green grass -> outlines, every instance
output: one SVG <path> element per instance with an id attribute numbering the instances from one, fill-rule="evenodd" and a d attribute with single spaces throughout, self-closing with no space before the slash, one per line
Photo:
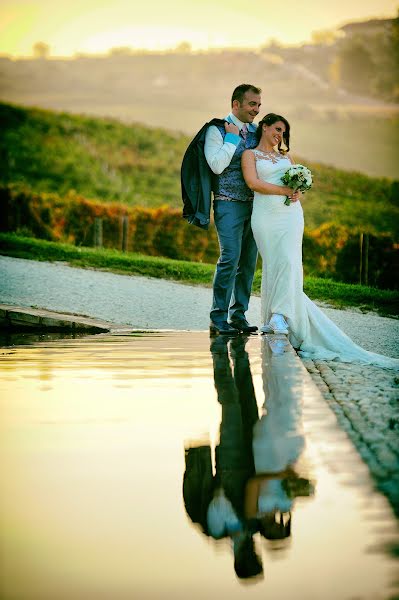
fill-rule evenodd
<path id="1" fill-rule="evenodd" d="M 55 192 L 63 196 L 72 189 L 85 197 L 109 201 L 118 201 L 133 205 L 158 206 L 165 204 L 175 205 L 179 194 L 181 158 L 187 145 L 187 138 L 181 134 L 139 125 L 129 126 L 112 119 L 91 118 L 35 109 L 27 109 L 0 103 L 0 127 L 2 134 L 0 141 L 0 154 L 3 163 L 0 177 L 2 181 L 22 182 L 31 186 L 33 190 L 41 192 Z"/>
<path id="2" fill-rule="evenodd" d="M 64 261 L 71 265 L 84 268 L 94 268 L 118 273 L 139 275 L 177 281 L 195 285 L 211 286 L 214 269 L 214 265 L 174 260 L 106 249 L 95 249 L 51 242 L 2 233 L 0 237 L 0 254 L 21 258 L 44 261 Z M 311 299 L 325 302 L 337 307 L 356 307 L 366 311 L 372 310 L 384 315 L 394 316 L 398 314 L 399 302 L 399 292 L 357 285 L 339 283 L 326 279 L 305 277 L 304 290 Z M 256 294 L 260 294 L 261 272 L 257 270 L 252 291 Z"/>

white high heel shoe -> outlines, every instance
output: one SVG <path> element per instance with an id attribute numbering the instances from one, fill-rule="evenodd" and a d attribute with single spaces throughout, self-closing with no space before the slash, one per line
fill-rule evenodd
<path id="1" fill-rule="evenodd" d="M 285 334 L 289 334 L 288 324 L 285 319 L 283 315 L 279 314 L 273 314 L 268 324 L 266 324 L 259 329 L 262 333 Z"/>

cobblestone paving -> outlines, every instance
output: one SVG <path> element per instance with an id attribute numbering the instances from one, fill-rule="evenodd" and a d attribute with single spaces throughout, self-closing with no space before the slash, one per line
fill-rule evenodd
<path id="1" fill-rule="evenodd" d="M 348 364 L 332 361 L 302 360 L 305 366 L 336 416 L 341 427 L 345 430 L 369 468 L 379 488 L 389 499 L 397 516 L 399 516 L 399 376 L 398 372 L 367 365 Z"/>

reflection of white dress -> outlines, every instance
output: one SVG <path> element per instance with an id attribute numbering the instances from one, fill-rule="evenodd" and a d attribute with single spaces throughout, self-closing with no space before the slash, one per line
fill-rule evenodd
<path id="1" fill-rule="evenodd" d="M 289 325 L 289 339 L 293 346 L 298 349 L 301 356 L 325 360 L 339 359 L 345 362 L 358 362 L 399 369 L 399 360 L 368 352 L 357 345 L 332 322 L 303 292 L 302 241 L 304 224 L 303 213 L 300 202 L 293 203 L 289 206 L 284 204 L 285 197 L 278 195 L 265 195 L 255 192 L 251 224 L 255 240 L 263 262 L 261 301 L 262 322 L 267 323 L 273 313 L 279 313 L 285 316 Z M 275 162 L 266 157 L 264 153 L 254 150 L 256 161 L 256 169 L 259 178 L 265 182 L 281 185 L 281 178 L 291 164 L 288 158 L 282 156 Z"/>
<path id="2" fill-rule="evenodd" d="M 257 475 L 268 475 L 267 479 L 261 480 L 258 501 L 258 514 L 267 513 L 278 510 L 284 513 L 292 509 L 292 501 L 284 490 L 282 473 L 289 467 L 295 467 L 304 449 L 305 445 L 302 422 L 302 389 L 303 382 L 300 376 L 291 371 L 287 378 L 287 362 L 284 355 L 274 355 L 266 343 L 262 345 L 263 388 L 265 397 L 264 413 L 260 420 L 255 423 L 253 430 L 253 451 L 255 471 Z"/>
<path id="3" fill-rule="evenodd" d="M 287 361 L 284 355 L 274 355 L 270 350 L 267 344 L 262 344 L 262 355 L 263 387 L 265 399 L 263 416 L 256 422 L 253 428 L 253 454 L 256 474 L 277 474 L 285 470 L 290 466 L 293 467 L 298 460 L 305 446 L 302 421 L 302 391 L 303 381 L 299 376 L 291 372 L 287 377 Z M 285 385 L 281 384 L 285 381 Z"/>

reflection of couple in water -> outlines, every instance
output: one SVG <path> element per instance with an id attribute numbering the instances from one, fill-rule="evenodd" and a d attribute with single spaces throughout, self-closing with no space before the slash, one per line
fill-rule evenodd
<path id="1" fill-rule="evenodd" d="M 304 439 L 301 429 L 301 408 L 298 404 L 298 397 L 290 391 L 290 386 L 281 386 L 281 378 L 284 374 L 284 341 L 272 351 L 266 338 L 262 341 L 263 375 L 265 398 L 263 413 L 260 419 L 253 385 L 248 355 L 245 349 L 246 337 L 233 338 L 217 337 L 211 341 L 215 385 L 222 412 L 219 443 L 215 453 L 215 469 L 212 468 L 211 447 L 207 445 L 186 448 L 186 466 L 183 485 L 184 502 L 188 514 L 192 521 L 200 526 L 203 533 L 217 540 L 224 538 L 230 539 L 234 555 L 234 568 L 238 577 L 247 578 L 259 575 L 263 572 L 262 562 L 255 549 L 254 537 L 256 533 L 271 541 L 288 539 L 291 534 L 291 515 L 295 496 L 310 496 L 312 487 L 308 479 L 299 477 L 296 467 L 304 446 Z"/>

